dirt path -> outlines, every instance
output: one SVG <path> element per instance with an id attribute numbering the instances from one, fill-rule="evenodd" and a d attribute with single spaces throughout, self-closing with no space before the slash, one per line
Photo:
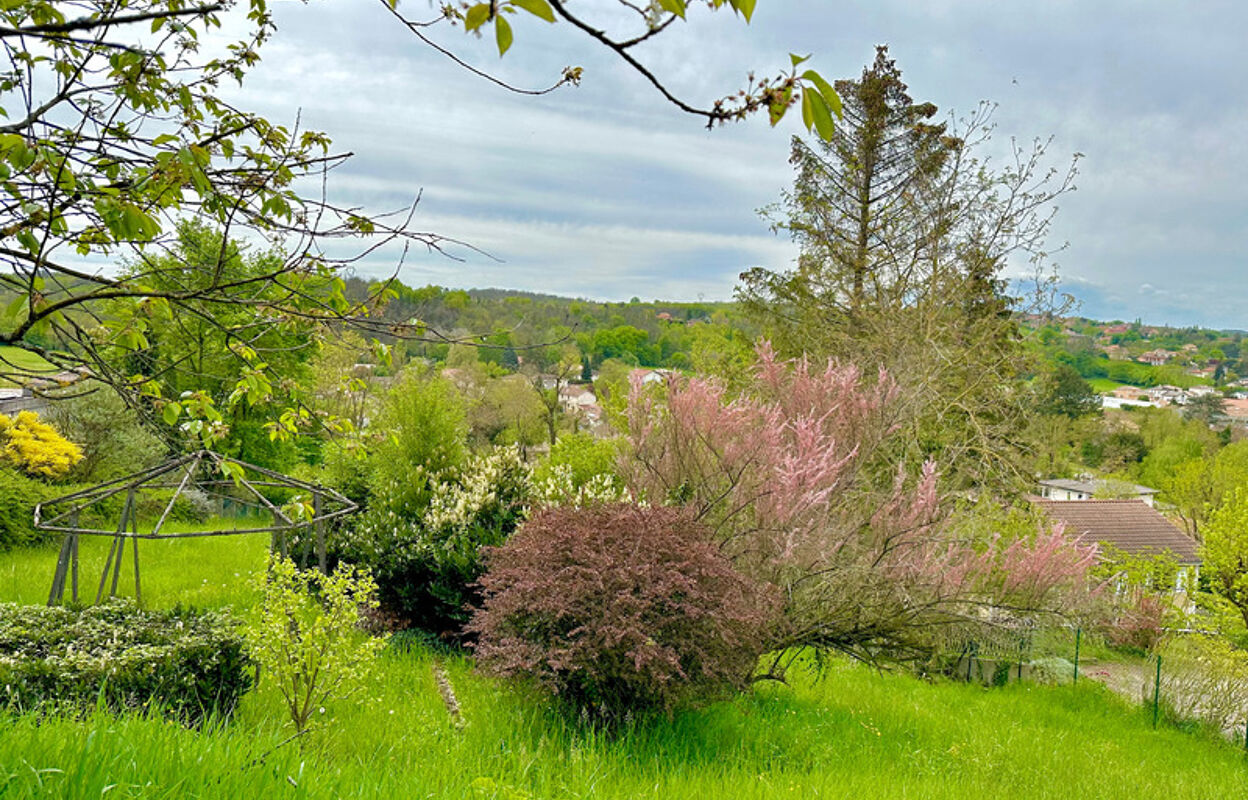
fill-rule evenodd
<path id="1" fill-rule="evenodd" d="M 1127 664 L 1115 662 L 1098 662 L 1080 666 L 1080 676 L 1103 683 L 1112 691 L 1135 703 L 1145 702 L 1149 699 L 1154 677 L 1150 672 L 1147 664 Z"/>

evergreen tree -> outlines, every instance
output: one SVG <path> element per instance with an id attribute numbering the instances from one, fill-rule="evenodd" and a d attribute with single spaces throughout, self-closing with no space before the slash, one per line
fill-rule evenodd
<path id="1" fill-rule="evenodd" d="M 989 136 L 991 107 L 985 106 L 957 126 L 935 122 L 936 106 L 913 101 L 887 48 L 879 47 L 873 64 L 856 80 L 835 83 L 844 104 L 844 121 L 829 139 L 812 145 L 795 138 L 792 159 L 797 174 L 794 186 L 770 212 L 775 228 L 789 231 L 802 250 L 795 270 L 779 273 L 757 268 L 743 274 L 737 296 L 782 354 L 828 356 L 871 370 L 887 369 L 901 388 L 897 416 L 908 433 L 889 457 L 916 464 L 933 457 L 946 466 L 945 479 L 957 486 L 1023 487 L 1026 477 L 1021 467 L 1027 406 L 1019 377 L 1028 370 L 1018 328 L 1011 315 L 1017 299 L 1007 296 L 1003 271 L 1010 256 L 1031 255 L 1039 265 L 1054 198 L 1070 188 L 1074 173 L 1043 172 L 1044 145 L 1016 149 L 1012 168 L 995 173 L 973 155 Z"/>

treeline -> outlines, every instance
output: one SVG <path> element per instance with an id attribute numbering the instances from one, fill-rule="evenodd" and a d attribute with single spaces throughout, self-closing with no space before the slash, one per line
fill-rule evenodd
<path id="1" fill-rule="evenodd" d="M 545 370 L 567 357 L 568 346 L 574 347 L 586 369 L 595 370 L 611 358 L 632 366 L 695 369 L 708 351 L 747 345 L 757 333 L 734 303 L 714 302 L 681 303 L 657 301 L 601 302 L 533 293 L 493 289 L 475 290 L 450 289 L 432 285 L 414 288 L 395 281 L 392 295 L 377 312 L 386 321 L 414 327 L 404 330 L 417 335 L 383 334 L 380 340 L 395 347 L 396 355 L 445 362 L 454 343 L 476 346 L 479 359 L 513 371 L 523 364 Z M 347 281 L 347 297 L 361 302 L 368 297 L 371 284 L 354 278 Z"/>

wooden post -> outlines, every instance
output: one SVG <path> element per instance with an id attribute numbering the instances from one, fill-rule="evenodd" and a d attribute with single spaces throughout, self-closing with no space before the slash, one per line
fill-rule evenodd
<path id="1" fill-rule="evenodd" d="M 79 543 L 80 537 L 78 533 L 71 534 L 72 544 L 71 560 L 72 588 L 72 601 L 76 606 L 79 601 Z M 79 515 L 76 510 L 71 517 L 71 525 L 77 529 L 79 522 Z"/>
<path id="2" fill-rule="evenodd" d="M 133 559 L 134 578 L 135 586 L 135 598 L 136 606 L 141 606 L 142 602 L 141 593 L 140 572 L 138 548 L 139 540 L 137 536 L 131 540 Z M 131 514 L 131 532 L 137 534 L 138 521 L 137 520 L 137 514 Z"/>
<path id="3" fill-rule="evenodd" d="M 64 540 L 58 558 L 47 605 L 52 606 L 63 600 L 66 576 L 69 566 L 72 536 L 67 535 Z"/>
<path id="4" fill-rule="evenodd" d="M 104 590 L 119 540 L 118 537 L 114 537 L 110 545 L 110 549 L 102 573 L 95 601 L 96 605 L 102 601 Z"/>
<path id="5" fill-rule="evenodd" d="M 117 531 L 118 533 L 116 540 L 118 545 L 109 597 L 116 597 L 126 540 L 125 535 L 134 515 L 135 489 L 132 485 L 127 494 L 127 498 L 123 508 Z M 137 549 L 137 539 L 131 545 Z"/>
<path id="6" fill-rule="evenodd" d="M 118 548 L 117 557 L 114 563 L 114 567 L 110 590 L 109 597 L 116 597 L 119 583 L 120 574 L 126 541 L 124 535 L 119 534 L 117 538 L 118 542 Z"/>

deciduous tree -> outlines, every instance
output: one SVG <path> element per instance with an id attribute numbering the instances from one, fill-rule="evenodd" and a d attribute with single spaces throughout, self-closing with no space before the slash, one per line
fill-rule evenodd
<path id="1" fill-rule="evenodd" d="M 626 481 L 637 496 L 653 504 L 681 505 L 707 525 L 718 545 L 746 575 L 778 587 L 785 598 L 786 628 L 771 644 L 778 649 L 806 646 L 840 651 L 865 660 L 919 658 L 932 650 L 935 632 L 989 625 L 1010 615 L 1055 612 L 1086 590 L 1086 572 L 1094 557 L 1094 548 L 1075 547 L 1056 530 L 1043 530 L 1031 537 L 969 536 L 949 523 L 937 492 L 935 465 L 929 462 L 915 481 L 899 469 L 891 485 L 879 486 L 865 467 L 899 435 L 888 413 L 898 397 L 898 384 L 885 372 L 866 377 L 855 367 L 780 360 L 765 343 L 759 350 L 755 378 L 747 392 L 736 396 L 712 379 L 671 380 L 662 399 L 636 385 L 627 411 L 632 454 L 620 462 Z"/>

